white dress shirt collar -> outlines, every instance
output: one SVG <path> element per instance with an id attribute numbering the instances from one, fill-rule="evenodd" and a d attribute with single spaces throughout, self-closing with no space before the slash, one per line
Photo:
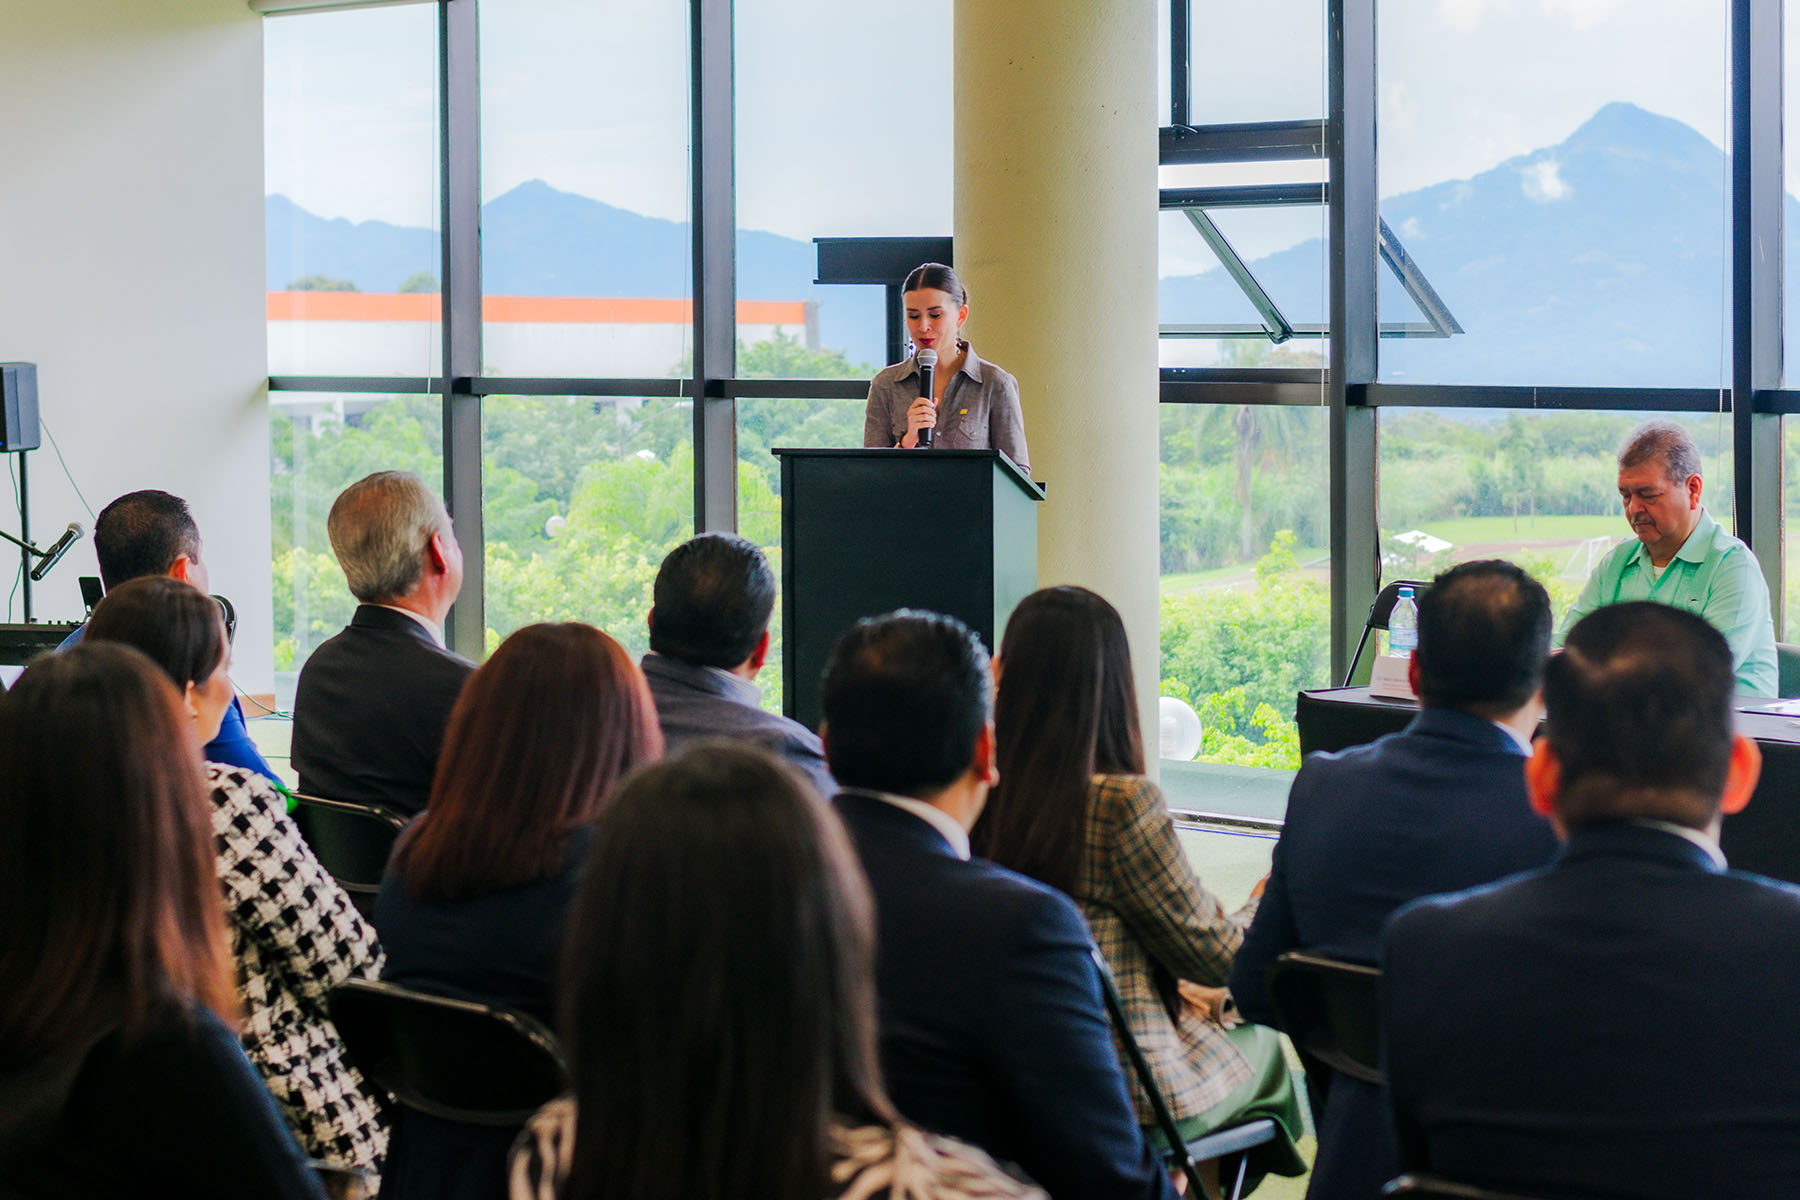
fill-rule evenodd
<path id="1" fill-rule="evenodd" d="M 440 648 L 447 648 L 442 627 L 415 611 L 397 606 L 381 604 L 375 606 L 406 615 L 424 628 Z"/>
<path id="2" fill-rule="evenodd" d="M 1633 818 L 1631 823 L 1641 826 L 1660 830 L 1683 838 L 1700 847 L 1720 870 L 1725 870 L 1729 866 L 1719 845 L 1703 831 L 1676 823 L 1650 818 Z"/>
<path id="3" fill-rule="evenodd" d="M 1533 754 L 1532 742 L 1530 738 L 1520 733 L 1517 729 L 1510 725 L 1497 720 L 1492 722 L 1495 726 L 1504 732 L 1520 749 L 1525 756 L 1529 757 Z"/>
<path id="4" fill-rule="evenodd" d="M 956 819 L 937 807 L 914 798 L 866 789 L 843 789 L 848 792 L 877 799 L 910 813 L 929 824 L 946 840 L 957 857 L 965 861 L 971 858 L 969 833 Z"/>

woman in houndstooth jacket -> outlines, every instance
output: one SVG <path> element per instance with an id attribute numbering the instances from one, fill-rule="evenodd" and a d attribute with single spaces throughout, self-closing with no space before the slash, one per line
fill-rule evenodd
<path id="1" fill-rule="evenodd" d="M 995 667 L 999 679 L 996 708 L 998 782 L 972 835 L 976 852 L 1070 894 L 1082 907 L 1097 944 L 1117 980 L 1132 1031 L 1186 1139 L 1258 1116 L 1274 1117 L 1287 1135 L 1253 1155 L 1252 1171 L 1298 1175 L 1304 1168 L 1292 1145 L 1303 1127 L 1298 1101 L 1274 1031 L 1255 1026 L 1227 1027 L 1199 984 L 1221 989 L 1257 905 L 1261 884 L 1243 908 L 1230 914 L 1196 876 L 1177 840 L 1161 791 L 1144 775 L 1145 761 L 1127 640 L 1120 615 L 1104 598 L 1082 587 L 1056 587 L 1039 591 L 1023 600 L 1009 620 Z M 1153 1116 L 1143 1089 L 1126 1065 L 1141 1123 L 1152 1127 Z"/>
<path id="2" fill-rule="evenodd" d="M 325 1005 L 328 990 L 350 977 L 376 978 L 382 959 L 374 932 L 315 858 L 287 813 L 286 803 L 265 777 L 240 768 L 207 762 L 205 784 L 210 798 L 218 878 L 222 884 L 243 1009 L 241 1042 L 308 1156 L 378 1173 L 388 1137 L 377 1101 L 346 1057 Z M 156 575 L 130 581 L 109 591 L 89 621 L 87 640 L 124 642 L 144 652 L 172 677 L 196 723 L 201 743 L 211 740 L 232 697 L 228 644 L 217 605 L 186 582 Z"/>

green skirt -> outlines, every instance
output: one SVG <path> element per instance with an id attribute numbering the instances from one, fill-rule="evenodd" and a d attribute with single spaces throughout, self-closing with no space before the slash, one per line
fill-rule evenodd
<path id="1" fill-rule="evenodd" d="M 1237 1086 L 1217 1105 L 1203 1113 L 1175 1122 L 1184 1141 L 1190 1141 L 1216 1130 L 1262 1118 L 1274 1120 L 1277 1131 L 1274 1141 L 1253 1148 L 1248 1155 L 1246 1194 L 1266 1175 L 1299 1176 L 1309 1168 L 1295 1145 L 1305 1131 L 1305 1114 L 1276 1030 L 1246 1022 L 1226 1032 L 1229 1039 L 1251 1066 L 1252 1076 Z M 1149 1141 L 1160 1154 L 1170 1149 L 1161 1129 L 1153 1125 L 1146 1130 Z"/>

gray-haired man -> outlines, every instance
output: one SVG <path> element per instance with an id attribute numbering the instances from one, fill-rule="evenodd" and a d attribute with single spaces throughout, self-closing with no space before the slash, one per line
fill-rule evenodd
<path id="1" fill-rule="evenodd" d="M 302 669 L 296 689 L 292 758 L 302 793 L 387 806 L 409 814 L 424 809 L 450 712 L 473 665 L 444 647 L 442 624 L 463 583 L 463 560 L 444 506 L 415 473 L 386 470 L 364 478 L 340 493 L 329 514 L 328 535 L 358 606 L 347 628 L 316 648 Z"/>
<path id="2" fill-rule="evenodd" d="M 1637 539 L 1614 548 L 1593 571 L 1564 623 L 1564 631 L 1598 608 L 1619 602 L 1645 600 L 1661 603 L 1701 616 L 1724 635 L 1732 651 L 1735 682 L 1740 693 L 1773 697 L 1779 688 L 1774 634 L 1767 587 L 1757 559 L 1746 544 L 1720 527 L 1702 507 L 1701 457 L 1687 431 L 1669 422 L 1650 422 L 1636 429 L 1619 451 L 1618 486 L 1626 517 Z"/>

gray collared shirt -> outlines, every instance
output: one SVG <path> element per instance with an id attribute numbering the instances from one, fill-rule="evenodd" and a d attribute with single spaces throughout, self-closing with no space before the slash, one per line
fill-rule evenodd
<path id="1" fill-rule="evenodd" d="M 966 352 L 964 364 L 944 389 L 932 446 L 947 449 L 998 449 L 1029 473 L 1029 461 L 1016 380 L 1006 371 L 979 358 L 965 341 L 959 344 Z M 897 446 L 907 429 L 906 410 L 922 395 L 917 362 L 911 358 L 880 371 L 871 382 L 865 417 L 865 448 L 889 448 Z"/>

